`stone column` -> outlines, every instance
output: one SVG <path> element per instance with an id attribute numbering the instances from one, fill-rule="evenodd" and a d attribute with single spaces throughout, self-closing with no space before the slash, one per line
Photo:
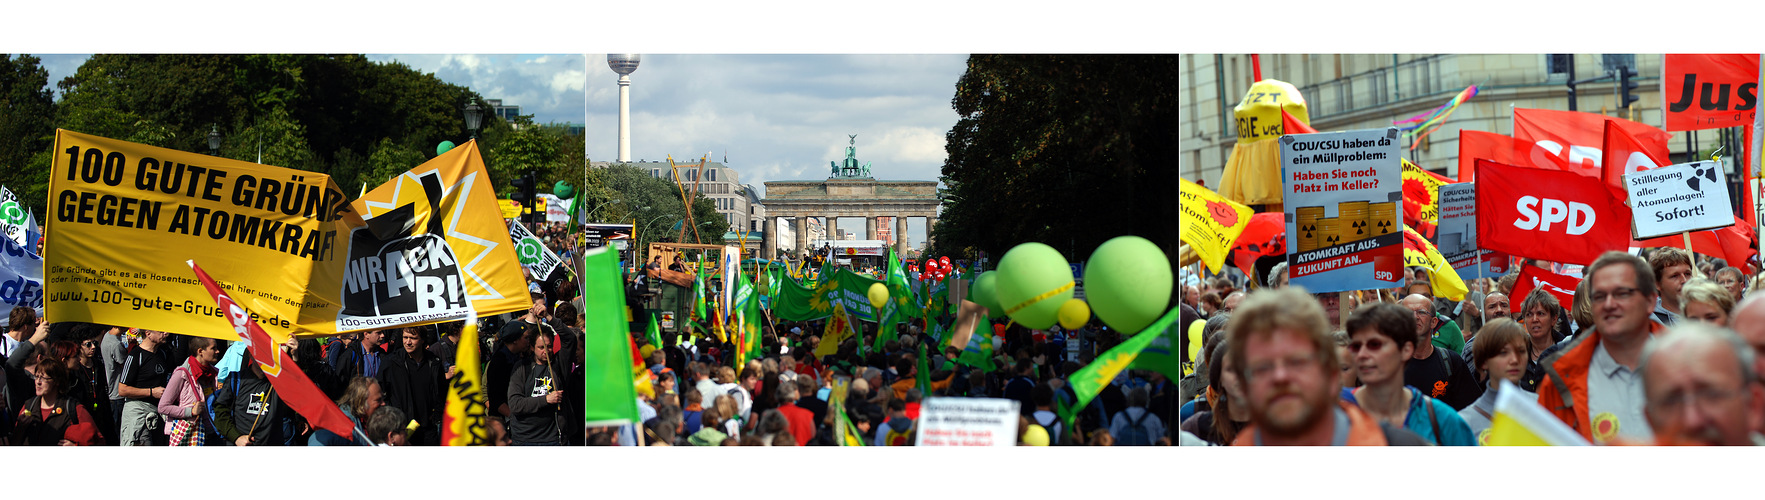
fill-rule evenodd
<path id="1" fill-rule="evenodd" d="M 906 244 L 907 240 L 904 236 L 907 230 L 907 217 L 895 216 L 896 226 L 895 232 L 896 238 L 894 247 L 897 254 L 902 255 L 906 254 L 907 245 Z"/>
<path id="2" fill-rule="evenodd" d="M 826 230 L 826 239 L 831 240 L 838 240 L 838 216 L 829 215 L 825 216 L 826 222 L 825 226 Z"/>
<path id="3" fill-rule="evenodd" d="M 865 216 L 866 228 L 866 235 L 865 239 L 870 240 L 878 239 L 878 218 L 874 216 Z"/>
<path id="4" fill-rule="evenodd" d="M 795 248 L 793 257 L 798 259 L 802 258 L 807 249 L 808 231 L 807 217 L 799 215 L 793 218 L 795 233 Z"/>
<path id="5" fill-rule="evenodd" d="M 938 218 L 935 215 L 926 217 L 926 236 L 925 245 L 929 248 L 932 239 L 933 231 L 937 223 Z"/>

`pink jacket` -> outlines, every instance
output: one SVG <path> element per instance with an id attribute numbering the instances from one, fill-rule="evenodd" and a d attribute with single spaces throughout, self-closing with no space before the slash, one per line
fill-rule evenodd
<path id="1" fill-rule="evenodd" d="M 193 378 L 188 359 L 185 364 L 175 369 L 169 379 L 157 407 L 157 412 L 171 420 L 188 420 L 198 417 L 196 413 L 192 412 L 189 405 L 196 402 L 197 408 L 202 408 L 206 398 L 206 392 Z M 169 436 L 174 431 L 171 425 L 165 425 L 165 431 Z M 213 391 L 211 387 L 206 391 Z"/>

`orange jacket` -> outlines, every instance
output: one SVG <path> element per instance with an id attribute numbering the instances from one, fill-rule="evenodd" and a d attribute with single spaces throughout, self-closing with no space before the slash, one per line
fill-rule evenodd
<path id="1" fill-rule="evenodd" d="M 1570 340 L 1568 344 L 1548 358 L 1541 360 L 1546 375 L 1539 385 L 1538 403 L 1591 442 L 1595 441 L 1588 411 L 1587 381 L 1591 363 L 1602 337 L 1596 327 Z M 1665 330 L 1660 324 L 1650 320 L 1648 324 L 1651 337 Z"/>
<path id="2" fill-rule="evenodd" d="M 1350 429 L 1346 444 L 1350 446 L 1388 446 L 1385 435 L 1376 421 L 1357 406 L 1344 401 L 1338 400 L 1338 406 L 1346 412 L 1350 423 Z M 1239 433 L 1231 444 L 1233 446 L 1254 446 L 1257 430 L 1255 425 L 1251 424 Z"/>

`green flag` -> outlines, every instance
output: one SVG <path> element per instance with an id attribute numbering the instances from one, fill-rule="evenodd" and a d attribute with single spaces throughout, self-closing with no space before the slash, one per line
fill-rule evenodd
<path id="1" fill-rule="evenodd" d="M 1182 376 L 1180 355 L 1177 350 L 1179 329 L 1174 322 L 1166 322 L 1166 326 L 1129 366 L 1128 369 L 1154 371 L 1164 374 L 1171 381 L 1181 380 Z"/>
<path id="2" fill-rule="evenodd" d="M 979 369 L 983 372 L 991 372 L 997 369 L 993 361 L 992 327 L 990 321 L 983 315 L 964 350 L 956 362 Z"/>
<path id="3" fill-rule="evenodd" d="M 920 390 L 923 397 L 932 397 L 931 393 L 932 389 L 927 351 L 924 343 L 918 344 L 918 351 L 916 384 Z"/>
<path id="4" fill-rule="evenodd" d="M 736 316 L 739 320 L 734 327 L 742 329 L 743 337 L 748 359 L 760 359 L 764 357 L 761 339 L 761 323 L 763 318 L 756 293 L 757 289 L 745 273 L 737 270 L 738 277 L 732 300 L 731 310 L 737 312 Z"/>
<path id="5" fill-rule="evenodd" d="M 1136 335 L 1100 355 L 1094 362 L 1076 371 L 1069 376 L 1067 383 L 1073 389 L 1077 400 L 1069 407 L 1063 399 L 1057 399 L 1056 410 L 1068 429 L 1072 429 L 1072 422 L 1078 411 L 1087 406 L 1089 402 L 1123 370 L 1128 368 L 1143 351 L 1162 335 L 1163 331 L 1175 323 L 1178 309 L 1174 308 Z"/>
<path id="6" fill-rule="evenodd" d="M 706 302 L 707 290 L 704 281 L 704 275 L 706 272 L 704 268 L 703 256 L 701 255 L 697 266 L 695 270 L 693 296 L 693 312 L 696 319 L 702 320 L 709 317 L 706 314 Z"/>
<path id="7" fill-rule="evenodd" d="M 586 425 L 619 425 L 641 422 L 637 404 L 637 395 L 631 363 L 632 356 L 629 332 L 623 309 L 625 303 L 616 253 L 609 247 L 598 247 L 584 252 L 584 288 L 583 313 L 586 319 L 584 334 L 585 366 L 585 381 L 583 394 L 570 397 L 583 397 Z"/>
<path id="8" fill-rule="evenodd" d="M 653 346 L 659 349 L 663 347 L 658 321 L 654 313 L 650 313 L 649 318 L 648 325 L 646 329 L 648 340 Z"/>

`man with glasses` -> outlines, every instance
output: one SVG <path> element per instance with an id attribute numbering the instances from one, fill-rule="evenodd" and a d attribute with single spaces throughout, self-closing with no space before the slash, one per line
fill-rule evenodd
<path id="1" fill-rule="evenodd" d="M 1658 445 L 1752 445 L 1760 442 L 1760 437 L 1751 431 L 1750 424 L 1765 416 L 1765 386 L 1761 385 L 1753 368 L 1756 361 L 1753 349 L 1732 332 L 1705 324 L 1690 323 L 1674 328 L 1647 343 L 1641 355 L 1640 365 L 1645 393 L 1647 420 Z"/>
<path id="2" fill-rule="evenodd" d="M 1746 279 L 1743 273 L 1739 268 L 1731 267 L 1724 267 L 1714 273 L 1717 283 L 1727 291 L 1737 303 L 1744 298 L 1744 291 L 1746 284 Z"/>
<path id="3" fill-rule="evenodd" d="M 1594 328 L 1567 341 L 1553 354 L 1541 360 L 1547 376 L 1539 387 L 1539 403 L 1590 441 L 1602 443 L 1617 438 L 1646 442 L 1653 437 L 1643 412 L 1644 394 L 1638 366 L 1644 345 L 1662 327 L 1651 319 L 1658 295 L 1656 278 L 1649 264 L 1638 257 L 1623 252 L 1611 251 L 1604 254 L 1587 268 Z"/>
<path id="4" fill-rule="evenodd" d="M 1241 305 L 1228 326 L 1230 356 L 1245 387 L 1252 424 L 1239 434 L 1233 446 L 1291 445 L 1423 445 L 1421 438 L 1404 429 L 1382 426 L 1357 407 L 1339 399 L 1340 386 L 1336 383 L 1339 360 L 1322 308 L 1298 287 L 1253 292 Z"/>
<path id="5" fill-rule="evenodd" d="M 1456 411 L 1461 410 L 1475 402 L 1483 391 L 1468 363 L 1454 350 L 1446 348 L 1432 342 L 1439 318 L 1434 313 L 1432 300 L 1420 294 L 1411 294 L 1399 303 L 1411 311 L 1415 320 L 1416 349 L 1404 366 L 1404 384 L 1419 389 L 1423 394 L 1446 403 Z"/>

